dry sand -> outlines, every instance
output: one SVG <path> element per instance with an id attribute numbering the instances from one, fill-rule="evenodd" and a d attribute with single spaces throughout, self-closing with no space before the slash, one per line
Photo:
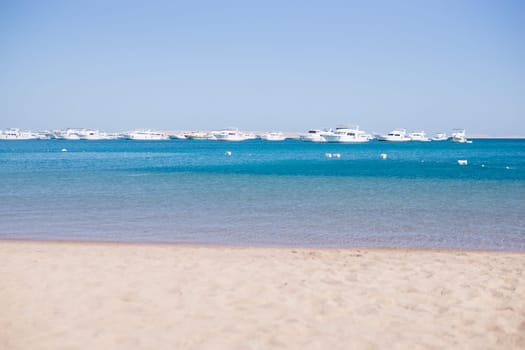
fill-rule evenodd
<path id="1" fill-rule="evenodd" d="M 339 349 L 525 349 L 525 253 L 366 249 L 239 248 L 167 245 L 0 241 L 0 349 Z"/>

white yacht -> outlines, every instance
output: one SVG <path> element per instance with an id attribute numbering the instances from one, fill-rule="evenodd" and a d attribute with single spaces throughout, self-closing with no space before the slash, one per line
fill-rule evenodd
<path id="1" fill-rule="evenodd" d="M 78 134 L 70 133 L 71 134 L 67 134 L 62 137 L 63 139 L 68 140 L 80 140 L 80 136 Z"/>
<path id="2" fill-rule="evenodd" d="M 372 136 L 361 130 L 359 130 L 359 126 L 338 126 L 334 132 L 329 132 L 323 135 L 324 139 L 328 142 L 349 143 L 361 143 L 370 141 Z"/>
<path id="3" fill-rule="evenodd" d="M 218 132 L 213 133 L 217 141 L 244 141 L 248 139 L 248 138 L 244 133 L 239 131 L 240 130 L 233 128 L 229 128 L 231 129 L 225 129 Z"/>
<path id="4" fill-rule="evenodd" d="M 81 129 L 69 128 L 65 130 L 56 130 L 54 133 L 54 138 L 58 139 L 69 140 L 80 140 L 80 135 Z"/>
<path id="5" fill-rule="evenodd" d="M 406 130 L 401 128 L 399 128 L 393 130 L 386 135 L 377 135 L 377 140 L 381 141 L 400 142 L 406 142 L 411 140 L 406 134 Z"/>
<path id="6" fill-rule="evenodd" d="M 39 140 L 48 140 L 52 138 L 53 136 L 52 132 L 48 131 L 39 131 L 35 134 L 35 138 Z"/>
<path id="7" fill-rule="evenodd" d="M 124 137 L 121 133 L 115 132 L 111 132 L 113 133 L 107 133 L 107 137 L 110 141 L 111 140 L 123 139 Z"/>
<path id="8" fill-rule="evenodd" d="M 271 141 L 282 141 L 286 139 L 282 132 L 269 132 L 260 136 L 260 137 L 262 140 Z"/>
<path id="9" fill-rule="evenodd" d="M 207 140 L 210 138 L 210 134 L 206 133 L 208 132 L 197 131 L 194 131 L 184 134 L 185 138 L 191 140 Z"/>
<path id="10" fill-rule="evenodd" d="M 35 135 L 29 131 L 21 131 L 18 129 L 11 128 L 13 129 L 9 129 L 0 131 L 0 140 L 23 140 L 36 139 Z"/>
<path id="11" fill-rule="evenodd" d="M 49 132 L 49 134 L 51 139 L 62 139 L 62 135 L 63 131 L 61 130 L 53 130 Z"/>
<path id="12" fill-rule="evenodd" d="M 124 134 L 124 138 L 131 140 L 167 140 L 170 138 L 169 137 L 166 133 L 162 132 L 155 131 L 149 130 L 136 130 Z"/>
<path id="13" fill-rule="evenodd" d="M 425 142 L 429 142 L 432 140 L 428 137 L 427 137 L 425 132 L 423 131 L 415 131 L 408 134 L 408 136 L 411 141 Z"/>
<path id="14" fill-rule="evenodd" d="M 451 142 L 456 143 L 472 143 L 472 141 L 468 140 L 466 136 L 466 131 L 463 129 L 454 129 L 451 135 L 450 140 Z"/>
<path id="15" fill-rule="evenodd" d="M 247 132 L 243 134 L 246 140 L 253 140 L 258 138 L 258 137 L 255 133 L 251 132 Z"/>
<path id="16" fill-rule="evenodd" d="M 79 131 L 79 133 L 80 139 L 85 140 L 106 140 L 113 139 L 116 138 L 112 135 L 98 130 L 87 129 L 83 129 Z"/>
<path id="17" fill-rule="evenodd" d="M 172 134 L 168 136 L 172 139 L 184 140 L 188 138 L 187 137 L 184 133 L 175 133 L 177 134 Z"/>
<path id="18" fill-rule="evenodd" d="M 303 134 L 298 138 L 302 141 L 309 142 L 326 142 L 326 140 L 323 136 L 329 132 L 318 129 L 310 129 L 307 134 Z"/>
<path id="19" fill-rule="evenodd" d="M 440 133 L 438 133 L 430 140 L 435 141 L 446 141 L 448 138 L 446 134 L 447 133 L 442 132 Z"/>

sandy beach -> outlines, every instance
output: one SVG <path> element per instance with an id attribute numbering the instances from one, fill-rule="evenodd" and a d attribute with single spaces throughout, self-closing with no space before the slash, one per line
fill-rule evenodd
<path id="1" fill-rule="evenodd" d="M 250 248 L 104 243 L 41 242 L 0 241 L 0 349 L 320 349 L 525 349 L 525 257 L 524 253 L 383 249 L 328 249 Z"/>

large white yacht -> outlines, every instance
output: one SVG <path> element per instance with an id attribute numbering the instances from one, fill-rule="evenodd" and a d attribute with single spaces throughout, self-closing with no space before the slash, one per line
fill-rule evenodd
<path id="1" fill-rule="evenodd" d="M 136 130 L 124 134 L 124 138 L 131 140 L 167 140 L 170 138 L 169 137 L 166 133 L 157 131 L 147 130 Z"/>
<path id="2" fill-rule="evenodd" d="M 334 132 L 329 132 L 323 135 L 324 139 L 328 142 L 349 143 L 361 143 L 370 141 L 372 136 L 361 130 L 359 130 L 359 126 L 338 126 Z"/>
<path id="3" fill-rule="evenodd" d="M 300 135 L 299 139 L 302 141 L 309 142 L 326 142 L 326 139 L 323 137 L 329 132 L 324 130 L 316 129 L 309 129 L 308 133 Z"/>
<path id="4" fill-rule="evenodd" d="M 429 142 L 432 140 L 428 137 L 427 137 L 425 132 L 423 131 L 415 131 L 408 134 L 408 136 L 411 141 L 425 142 Z"/>
<path id="5" fill-rule="evenodd" d="M 267 133 L 263 134 L 259 137 L 263 140 L 270 141 L 282 141 L 286 139 L 282 132 L 269 132 Z"/>
<path id="6" fill-rule="evenodd" d="M 382 141 L 398 142 L 402 142 L 411 141 L 410 136 L 409 138 L 406 134 L 406 130 L 401 128 L 399 128 L 393 130 L 386 135 L 377 135 L 377 140 Z"/>
<path id="7" fill-rule="evenodd" d="M 218 132 L 213 133 L 217 141 L 244 141 L 248 139 L 244 133 L 239 131 L 240 130 L 233 128 L 229 128 L 231 129 L 225 129 Z"/>
<path id="8" fill-rule="evenodd" d="M 466 131 L 463 129 L 454 129 L 451 135 L 450 140 L 451 142 L 456 143 L 472 143 L 472 141 L 468 140 L 466 136 Z"/>
<path id="9" fill-rule="evenodd" d="M 24 140 L 35 139 L 36 137 L 34 134 L 29 131 L 21 131 L 18 129 L 11 128 L 13 129 L 1 130 L 0 133 L 0 140 Z"/>

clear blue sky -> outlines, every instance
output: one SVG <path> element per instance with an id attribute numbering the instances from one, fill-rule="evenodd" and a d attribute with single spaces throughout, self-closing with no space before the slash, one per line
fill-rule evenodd
<path id="1" fill-rule="evenodd" d="M 316 127 L 332 127 L 341 123 L 354 123 L 369 131 L 385 132 L 396 126 L 435 132 L 461 126 L 472 133 L 525 135 L 525 1 L 432 1 L 97 1 L 44 1 L 0 0 L 0 128 L 15 127 L 34 130 L 51 128 L 86 127 L 110 130 L 126 130 L 135 128 L 178 129 L 218 129 L 231 126 L 252 130 L 277 130 L 300 131 Z"/>

